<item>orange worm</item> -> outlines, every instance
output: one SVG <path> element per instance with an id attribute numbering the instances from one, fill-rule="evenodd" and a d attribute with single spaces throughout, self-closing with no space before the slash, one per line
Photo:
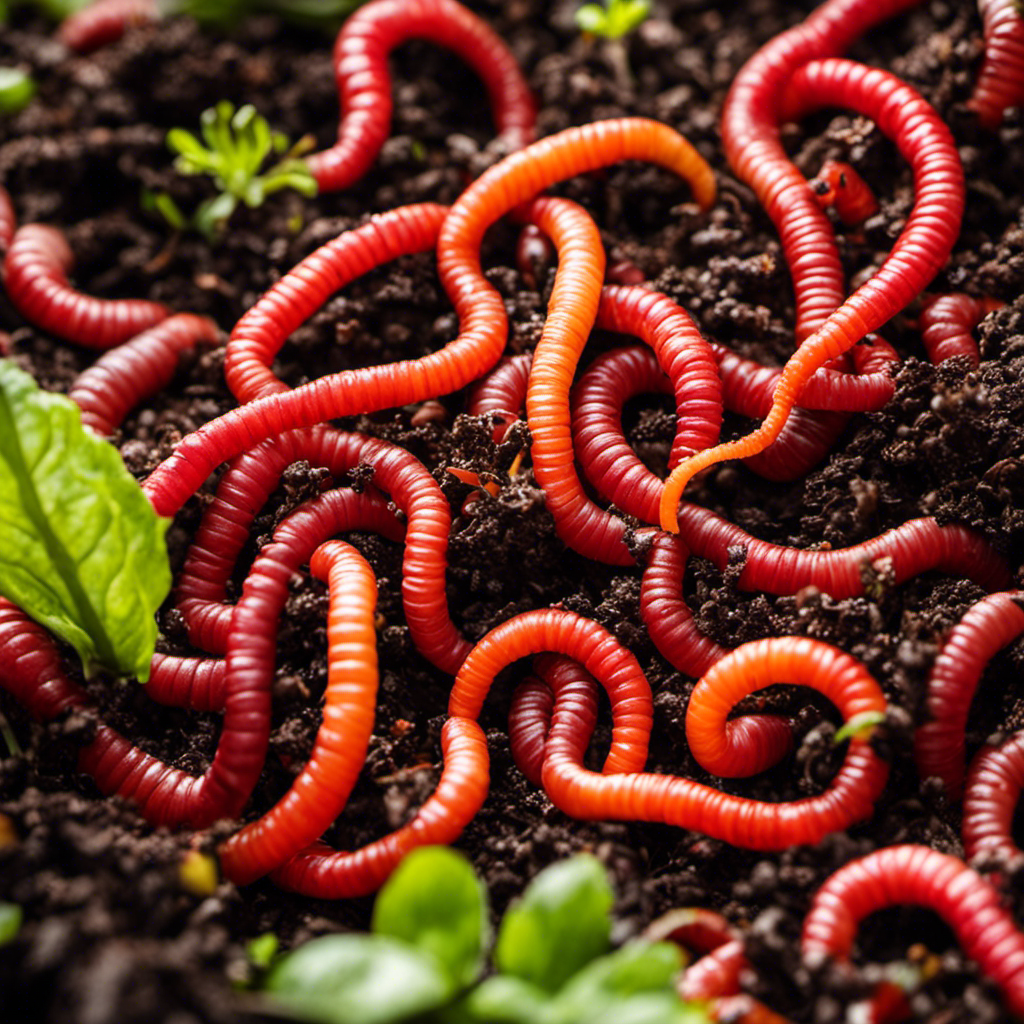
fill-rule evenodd
<path id="1" fill-rule="evenodd" d="M 726 459 L 745 457 L 765 449 L 779 434 L 805 383 L 819 368 L 849 350 L 858 340 L 881 326 L 920 292 L 945 262 L 958 235 L 964 200 L 963 172 L 952 135 L 933 109 L 917 92 L 886 72 L 845 60 L 831 59 L 807 64 L 792 75 L 783 103 L 785 116 L 794 118 L 825 105 L 849 107 L 872 115 L 883 132 L 892 139 L 914 170 L 916 195 L 914 209 L 884 265 L 814 332 L 798 349 L 785 366 L 774 391 L 772 407 L 762 425 L 746 437 L 701 452 L 677 466 L 666 482 L 661 505 L 661 524 L 667 531 L 678 532 L 677 506 L 689 480 L 698 472 Z"/>
<path id="2" fill-rule="evenodd" d="M 849 226 L 858 225 L 878 212 L 879 207 L 873 191 L 852 165 L 842 161 L 828 160 L 823 163 L 816 178 L 808 182 L 822 208 L 834 207 L 841 220 Z"/>

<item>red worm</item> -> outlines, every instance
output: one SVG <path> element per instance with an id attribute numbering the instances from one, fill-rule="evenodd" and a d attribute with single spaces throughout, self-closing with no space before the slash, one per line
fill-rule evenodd
<path id="1" fill-rule="evenodd" d="M 375 216 L 359 228 L 344 233 L 314 251 L 274 284 L 238 321 L 227 343 L 225 370 L 227 384 L 241 403 L 290 389 L 272 372 L 272 360 L 289 336 L 343 286 L 384 263 L 403 255 L 427 251 L 433 247 L 447 208 L 434 204 L 409 205 Z M 421 361 L 407 361 L 334 375 L 338 390 L 353 390 L 375 408 L 399 405 L 455 390 L 442 375 L 433 379 L 437 389 L 427 394 L 420 385 L 415 391 L 403 392 L 403 381 L 413 379 L 417 373 L 429 374 L 428 365 L 443 361 L 434 356 Z M 387 395 L 385 406 L 377 405 Z"/>
<path id="2" fill-rule="evenodd" d="M 496 417 L 492 432 L 492 440 L 501 444 L 512 424 L 519 418 L 525 407 L 525 400 L 533 352 L 526 352 L 501 359 L 495 368 L 478 382 L 471 391 L 467 403 L 467 414 L 480 415 L 490 414 Z"/>
<path id="3" fill-rule="evenodd" d="M 69 48 L 79 53 L 87 53 L 119 40 L 133 27 L 158 22 L 162 16 L 157 0 L 97 0 L 88 6 L 66 17 L 57 30 L 57 38 Z"/>
<path id="4" fill-rule="evenodd" d="M 582 819 L 661 822 L 699 831 L 738 846 L 757 849 L 777 849 L 814 841 L 869 816 L 889 771 L 862 736 L 853 737 L 843 766 L 825 794 L 784 804 L 768 804 L 726 794 L 689 780 L 633 770 L 601 775 L 584 769 L 583 758 L 591 736 L 572 701 L 561 708 L 557 696 L 543 764 L 543 785 L 550 799 L 568 815 Z M 551 650 L 578 660 L 608 691 L 613 710 L 612 750 L 623 742 L 623 694 L 632 691 L 639 698 L 647 690 L 641 713 L 631 725 L 635 735 L 628 747 L 637 761 L 646 751 L 650 728 L 650 696 L 646 681 L 633 656 L 599 625 L 568 612 L 553 609 L 521 614 L 496 627 L 476 645 L 455 679 L 448 713 L 476 718 L 497 672 L 520 657 Z M 695 689 L 688 714 L 707 705 L 713 716 L 724 701 L 731 706 L 752 692 L 782 681 L 813 686 L 836 703 L 845 719 L 869 711 L 884 714 L 886 703 L 877 684 L 856 661 L 834 648 L 805 638 L 787 637 L 743 645 L 714 666 Z"/>
<path id="5" fill-rule="evenodd" d="M 17 219 L 10 196 L 6 189 L 0 186 L 0 257 L 4 256 L 12 241 L 17 228 Z"/>
<path id="6" fill-rule="evenodd" d="M 177 369 L 181 356 L 192 351 L 196 344 L 216 344 L 219 330 L 213 320 L 191 314 L 178 314 L 172 316 L 127 342 L 107 352 L 75 379 L 68 395 L 81 409 L 83 424 L 101 436 L 113 435 L 129 411 L 141 401 L 156 394 L 170 383 Z"/>
<path id="7" fill-rule="evenodd" d="M 750 534 L 707 509 L 687 504 L 681 509 L 680 538 L 695 555 L 711 560 L 721 570 L 729 564 L 729 548 L 739 545 L 746 547 L 746 562 L 737 583 L 741 589 L 763 591 L 774 594 L 793 594 L 810 584 L 838 599 L 863 594 L 862 568 L 881 558 L 892 560 L 890 568 L 896 585 L 923 572 L 933 570 L 967 577 L 989 591 L 1004 588 L 1010 580 L 1007 564 L 980 535 L 961 525 L 939 526 L 932 517 L 913 519 L 870 540 L 851 547 L 826 551 L 807 551 L 790 548 L 753 538 Z"/>
<path id="8" fill-rule="evenodd" d="M 194 539 L 176 588 L 177 603 L 187 622 L 191 643 L 215 654 L 223 650 L 230 627 L 232 608 L 226 601 L 226 585 L 238 556 L 248 537 L 248 529 L 256 511 L 265 503 L 287 465 L 300 460 L 328 468 L 336 477 L 361 464 L 373 467 L 375 484 L 390 495 L 407 517 L 402 577 L 403 607 L 411 636 L 419 651 L 441 670 L 454 674 L 472 645 L 459 635 L 448 614 L 445 581 L 450 512 L 439 486 L 422 463 L 402 448 L 364 436 L 322 428 L 290 432 L 243 455 L 228 469 Z M 371 517 L 364 527 L 401 541 L 403 528 L 389 516 Z"/>
<path id="9" fill-rule="evenodd" d="M 226 662 L 221 658 L 181 657 L 155 653 L 150 666 L 150 677 L 146 685 L 146 694 L 157 703 L 199 711 L 224 711 Z"/>
<path id="10" fill-rule="evenodd" d="M 106 300 L 88 296 L 71 288 L 67 275 L 73 265 L 73 255 L 62 233 L 54 227 L 31 223 L 17 230 L 8 249 L 3 268 L 6 290 L 11 301 L 23 316 L 37 327 L 66 340 L 95 349 L 107 349 L 120 344 L 165 319 L 171 312 L 161 304 L 139 299 Z"/>
<path id="11" fill-rule="evenodd" d="M 726 918 L 716 912 L 702 908 L 677 908 L 662 915 L 649 924 L 641 934 L 642 940 L 650 942 L 668 941 L 678 944 L 690 953 L 706 954 L 738 938 L 736 931 Z"/>
<path id="12" fill-rule="evenodd" d="M 783 103 L 783 116 L 794 118 L 825 105 L 848 107 L 868 113 L 895 143 L 914 170 L 916 202 L 905 227 L 882 267 L 809 336 L 785 365 L 774 393 L 772 408 L 761 426 L 745 437 L 696 454 L 675 469 L 666 484 L 661 509 L 662 528 L 675 531 L 676 507 L 688 481 L 698 472 L 725 459 L 750 455 L 762 450 L 776 438 L 806 383 L 817 369 L 841 355 L 910 302 L 942 266 L 957 238 L 964 202 L 963 172 L 952 136 L 930 105 L 908 86 L 886 72 L 843 60 L 822 60 L 804 66 L 792 75 Z M 757 147 L 749 146 L 741 155 L 750 161 Z M 789 194 L 780 182 L 774 201 Z"/>
<path id="13" fill-rule="evenodd" d="M 922 341 L 931 361 L 936 364 L 957 356 L 966 357 L 972 368 L 978 368 L 980 357 L 977 343 L 971 333 L 988 314 L 1002 307 L 1004 303 L 988 298 L 977 299 L 962 293 L 940 296 L 930 296 L 925 299 L 918 321 Z"/>
<path id="14" fill-rule="evenodd" d="M 962 832 L 966 860 L 972 861 L 981 854 L 993 855 L 1012 869 L 1024 864 L 1024 853 L 1013 839 L 1013 819 L 1024 783 L 1024 733 L 1019 732 L 997 746 L 985 746 L 976 755 L 968 773 L 964 796 Z"/>
<path id="15" fill-rule="evenodd" d="M 445 722 L 441 736 L 444 765 L 436 790 L 409 823 L 384 838 L 353 852 L 338 852 L 319 842 L 302 851 L 273 873 L 272 879 L 283 888 L 320 899 L 337 899 L 366 895 L 377 890 L 411 849 L 426 845 L 453 843 L 483 805 L 489 785 L 489 761 L 485 737 L 478 723 L 470 719 L 454 717 Z"/>
<path id="16" fill-rule="evenodd" d="M 310 562 L 311 573 L 329 585 L 329 608 L 327 630 L 328 654 L 328 678 L 322 720 L 309 759 L 287 792 L 266 814 L 231 837 L 219 850 L 224 875 L 237 884 L 248 884 L 284 863 L 290 857 L 320 837 L 344 807 L 362 769 L 373 730 L 378 682 L 378 669 L 374 618 L 378 590 L 373 570 L 356 550 L 338 540 L 318 546 Z"/>
<path id="17" fill-rule="evenodd" d="M 534 140 L 535 104 L 525 79 L 507 45 L 482 20 L 452 0 L 374 0 L 348 17 L 335 43 L 333 58 L 342 111 L 337 142 L 329 149 L 306 158 L 321 191 L 333 191 L 352 186 L 369 169 L 387 137 L 392 113 L 391 86 L 386 63 L 391 49 L 412 38 L 426 39 L 455 52 L 481 76 L 488 91 L 496 125 L 511 149 L 519 149 Z"/>
<path id="18" fill-rule="evenodd" d="M 1014 1015 L 1024 1015 L 1024 937 L 1000 903 L 998 893 L 975 872 L 956 858 L 922 846 L 902 845 L 879 850 L 846 865 L 833 875 L 816 894 L 803 928 L 802 945 L 804 956 L 812 960 L 847 959 L 860 921 L 871 913 L 890 906 L 911 903 L 933 910 L 951 927 L 967 955 L 977 961 L 982 974 L 994 981 L 1003 991 L 1006 1004 Z"/>
<path id="19" fill-rule="evenodd" d="M 1018 601 L 1024 599 L 1024 591 L 1010 591 L 992 594 L 972 606 L 950 633 L 929 674 L 925 703 L 925 722 L 915 732 L 915 758 L 921 779 L 935 776 L 941 779 L 951 800 L 958 800 L 962 792 L 965 767 L 965 730 L 969 709 L 985 666 L 993 655 L 1024 632 L 1024 611 Z"/>
<path id="20" fill-rule="evenodd" d="M 873 192 L 853 166 L 843 161 L 827 160 L 822 166 L 817 176 L 809 184 L 822 208 L 834 207 L 841 220 L 849 226 L 859 225 L 879 211 L 879 207 Z"/>
<path id="21" fill-rule="evenodd" d="M 1016 0 L 978 0 L 978 8 L 983 21 L 985 51 L 981 71 L 967 106 L 977 114 L 982 126 L 995 131 L 1002 122 L 1005 108 L 1024 105 L 1024 20 Z"/>

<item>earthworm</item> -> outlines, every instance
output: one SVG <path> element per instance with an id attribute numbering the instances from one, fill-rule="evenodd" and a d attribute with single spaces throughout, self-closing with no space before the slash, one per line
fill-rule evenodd
<path id="1" fill-rule="evenodd" d="M 542 276 L 554 262 L 555 252 L 550 242 L 541 230 L 532 224 L 526 224 L 521 228 L 516 242 L 515 255 L 515 265 L 525 284 L 532 290 L 537 290 L 542 280 Z"/>
<path id="2" fill-rule="evenodd" d="M 65 45 L 80 54 L 88 53 L 118 40 L 132 27 L 157 22 L 162 16 L 157 0 L 96 0 L 88 6 L 73 13 L 63 20 L 57 30 L 57 38 Z"/>
<path id="3" fill-rule="evenodd" d="M 1024 853 L 1013 839 L 1013 819 L 1024 783 L 1024 732 L 1019 732 L 996 746 L 985 745 L 975 757 L 969 770 L 964 795 L 962 834 L 966 861 L 973 861 L 979 854 L 991 855 L 1007 865 L 1017 867 L 1024 863 Z"/>
<path id="4" fill-rule="evenodd" d="M 508 325 L 502 299 L 481 274 L 478 249 L 484 232 L 493 221 L 562 176 L 597 168 L 618 159 L 648 158 L 688 172 L 699 158 L 680 135 L 656 122 L 627 118 L 571 129 L 545 139 L 505 159 L 480 177 L 460 198 L 446 218 L 437 244 L 440 275 L 462 324 L 460 336 L 439 351 L 415 361 L 390 365 L 387 376 L 357 369 L 323 377 L 288 392 L 265 395 L 206 424 L 180 441 L 173 454 L 151 474 L 143 486 L 159 514 L 171 517 L 219 464 L 287 429 L 310 426 L 341 416 L 374 411 L 455 391 L 483 375 L 501 357 Z M 709 203 L 713 196 L 713 177 L 703 161 L 697 192 L 702 202 Z M 440 216 L 440 207 L 433 207 L 433 216 Z"/>
<path id="5" fill-rule="evenodd" d="M 971 333 L 988 314 L 1002 307 L 1003 303 L 990 298 L 975 298 L 962 293 L 929 296 L 924 301 L 918 321 L 922 341 L 931 361 L 936 364 L 958 356 L 967 357 L 972 368 L 977 368 L 980 361 L 978 346 Z"/>
<path id="6" fill-rule="evenodd" d="M 975 872 L 958 859 L 923 846 L 903 845 L 878 850 L 844 866 L 829 878 L 815 896 L 803 926 L 802 951 L 808 960 L 847 959 L 860 921 L 873 912 L 893 905 L 918 904 L 938 913 L 953 930 L 967 955 L 978 963 L 981 973 L 1001 987 L 1008 1009 L 1016 1015 L 1024 1015 L 1024 936 L 1019 932 L 1008 912 L 1000 905 L 998 893 Z"/>
<path id="7" fill-rule="evenodd" d="M 434 245 L 447 208 L 434 204 L 407 205 L 375 216 L 358 228 L 345 232 L 313 252 L 277 281 L 238 321 L 227 343 L 224 376 L 235 397 L 243 403 L 290 388 L 272 372 L 272 360 L 289 336 L 340 288 L 384 263 L 403 255 L 427 251 Z M 442 377 L 436 380 L 437 390 L 427 395 L 421 386 L 414 391 L 418 398 L 406 398 L 401 381 L 414 378 L 413 360 L 337 374 L 339 389 L 352 389 L 374 402 L 378 391 L 388 397 L 384 407 L 429 398 L 452 389 Z"/>
<path id="8" fill-rule="evenodd" d="M 164 305 L 141 299 L 98 299 L 72 289 L 67 276 L 75 260 L 62 232 L 48 225 L 30 224 L 17 229 L 8 249 L 3 267 L 5 286 L 10 300 L 30 323 L 61 338 L 93 349 L 107 349 L 122 343 L 167 318 L 171 312 Z"/>
<path id="9" fill-rule="evenodd" d="M 679 994 L 686 1000 L 707 1000 L 739 994 L 741 972 L 749 968 L 750 964 L 745 953 L 743 941 L 737 937 L 719 944 L 686 969 L 679 982 Z"/>
<path id="10" fill-rule="evenodd" d="M 1024 591 L 1008 591 L 992 594 L 973 605 L 951 631 L 933 665 L 928 677 L 924 711 L 926 720 L 915 732 L 915 759 L 921 779 L 935 776 L 940 778 L 950 799 L 958 800 L 962 792 L 965 767 L 965 728 L 971 703 L 985 667 L 994 654 L 1024 632 L 1024 611 L 1018 601 L 1024 598 Z"/>
<path id="11" fill-rule="evenodd" d="M 10 195 L 6 189 L 0 186 L 0 258 L 4 255 L 9 247 L 17 229 L 17 218 Z"/>
<path id="12" fill-rule="evenodd" d="M 283 888 L 320 899 L 337 899 L 366 895 L 377 890 L 404 857 L 417 846 L 453 843 L 483 805 L 489 787 L 489 761 L 485 736 L 477 722 L 467 718 L 451 717 L 444 723 L 441 735 L 443 769 L 436 790 L 409 823 L 387 836 L 353 852 L 338 852 L 323 843 L 314 843 L 273 872 L 272 879 Z"/>
<path id="13" fill-rule="evenodd" d="M 496 416 L 491 439 L 496 443 L 501 443 L 512 425 L 525 409 L 525 398 L 532 359 L 532 351 L 503 358 L 490 372 L 474 385 L 468 397 L 466 410 L 469 415 L 482 415 L 489 414 Z"/>
<path id="14" fill-rule="evenodd" d="M 153 657 L 150 668 L 150 677 L 145 687 L 147 696 L 158 703 L 175 707 L 187 708 L 196 711 L 223 711 L 225 695 L 225 676 L 226 664 L 223 658 L 207 658 L 165 655 L 157 652 Z"/>
<path id="15" fill-rule="evenodd" d="M 698 453 L 676 467 L 666 483 L 661 506 L 662 527 L 673 532 L 678 528 L 676 507 L 688 481 L 696 473 L 727 458 L 747 456 L 763 449 L 777 436 L 809 377 L 829 360 L 840 356 L 910 302 L 927 284 L 944 263 L 958 235 L 964 200 L 963 172 L 951 133 L 929 104 L 914 90 L 889 73 L 845 60 L 831 59 L 811 62 L 793 73 L 782 102 L 784 117 L 795 118 L 827 104 L 850 108 L 872 115 L 881 130 L 892 139 L 914 170 L 916 196 L 913 210 L 890 255 L 876 273 L 819 326 L 786 363 L 774 393 L 772 408 L 760 427 L 743 438 Z M 780 182 L 775 202 L 788 194 Z M 753 146 L 741 154 L 749 161 Z"/>
<path id="16" fill-rule="evenodd" d="M 1014 0 L 978 0 L 978 8 L 982 18 L 985 44 L 984 57 L 981 70 L 968 105 L 977 115 L 983 126 L 994 131 L 1000 126 L 1006 108 L 1024 104 L 1024 23 L 1019 6 Z"/>
<path id="17" fill-rule="evenodd" d="M 496 126 L 510 148 L 518 149 L 533 141 L 536 113 L 533 98 L 525 79 L 507 45 L 481 19 L 453 0 L 373 0 L 350 15 L 337 37 L 333 54 L 334 68 L 340 97 L 341 113 L 337 142 L 330 148 L 305 158 L 322 192 L 344 189 L 359 180 L 372 164 L 389 133 L 392 108 L 390 79 L 386 57 L 394 47 L 412 38 L 425 39 L 455 52 L 478 73 L 487 87 Z"/>
<path id="18" fill-rule="evenodd" d="M 374 622 L 378 586 L 372 569 L 355 549 L 340 541 L 330 541 L 317 547 L 309 563 L 312 575 L 329 584 L 329 606 L 327 630 L 328 676 L 322 719 L 309 759 L 286 793 L 267 813 L 231 837 L 218 851 L 225 876 L 239 885 L 248 884 L 284 863 L 287 859 L 320 837 L 343 809 L 363 767 L 373 730 L 378 682 L 378 668 Z"/>
<path id="19" fill-rule="evenodd" d="M 821 208 L 833 207 L 844 224 L 851 226 L 859 225 L 879 211 L 879 207 L 873 192 L 853 166 L 843 161 L 827 160 L 822 165 L 816 177 L 809 183 Z"/>
<path id="20" fill-rule="evenodd" d="M 590 737 L 571 705 L 561 714 L 557 695 L 542 769 L 544 788 L 552 802 L 570 816 L 588 820 L 622 820 L 659 822 L 699 831 L 735 845 L 762 850 L 818 841 L 823 836 L 869 816 L 889 771 L 862 735 L 852 738 L 843 766 L 825 793 L 786 804 L 773 805 L 729 795 L 689 780 L 634 770 L 603 775 L 585 770 L 583 759 Z M 642 766 L 651 728 L 649 687 L 634 657 L 598 624 L 562 610 L 550 609 L 520 614 L 496 627 L 477 644 L 458 673 L 449 701 L 449 714 L 477 717 L 496 673 L 519 658 L 544 651 L 560 652 L 580 662 L 608 691 L 613 711 L 612 750 L 621 748 Z M 712 718 L 755 690 L 783 681 L 812 686 L 837 704 L 845 719 L 867 712 L 884 713 L 886 702 L 877 684 L 854 659 L 827 645 L 806 638 L 786 637 L 743 645 L 718 662 L 698 684 L 691 699 Z M 632 692 L 639 710 L 634 714 L 623 695 Z M 626 744 L 626 710 L 631 737 Z"/>
<path id="21" fill-rule="evenodd" d="M 222 650 L 233 610 L 225 603 L 225 585 L 246 539 L 254 511 L 264 504 L 286 466 L 303 458 L 315 466 L 325 466 L 337 477 L 361 464 L 373 467 L 375 485 L 388 493 L 407 516 L 402 576 L 403 606 L 410 634 L 419 651 L 441 670 L 454 674 L 472 645 L 459 635 L 449 616 L 445 587 L 446 557 L 451 516 L 447 502 L 429 471 L 410 453 L 387 442 L 325 428 L 289 432 L 241 457 L 224 475 L 217 494 L 197 532 L 175 591 L 193 643 L 215 654 Z M 360 528 L 372 529 L 394 539 L 402 539 L 402 528 L 392 517 L 375 512 Z"/>
<path id="22" fill-rule="evenodd" d="M 113 435 L 129 411 L 141 401 L 156 394 L 170 383 L 178 367 L 181 355 L 193 351 L 196 344 L 214 344 L 218 339 L 218 328 L 210 318 L 188 314 L 175 314 L 121 345 L 105 353 L 75 379 L 67 396 L 80 406 L 82 423 L 101 436 Z"/>
<path id="23" fill-rule="evenodd" d="M 642 931 L 641 937 L 644 941 L 651 942 L 669 941 L 680 945 L 688 952 L 703 955 L 738 938 L 736 930 L 721 914 L 707 909 L 686 907 L 671 910 L 657 918 Z"/>

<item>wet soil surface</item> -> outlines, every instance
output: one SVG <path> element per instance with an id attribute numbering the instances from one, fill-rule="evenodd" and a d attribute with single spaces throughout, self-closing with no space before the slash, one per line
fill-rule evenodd
<path id="1" fill-rule="evenodd" d="M 230 33 L 202 32 L 186 18 L 139 30 L 87 59 L 70 56 L 35 17 L 21 10 L 0 36 L 0 62 L 29 68 L 41 85 L 37 102 L 0 125 L 0 174 L 21 219 L 62 225 L 76 255 L 75 283 L 89 294 L 149 297 L 214 317 L 225 331 L 290 266 L 336 234 L 402 202 L 453 201 L 467 180 L 502 155 L 472 72 L 425 44 L 409 43 L 396 54 L 394 130 L 371 174 L 355 189 L 309 201 L 281 192 L 256 211 L 240 210 L 220 246 L 172 232 L 140 209 L 141 189 L 166 190 L 186 209 L 204 197 L 202 183 L 174 174 L 163 139 L 170 126 L 196 127 L 202 110 L 221 98 L 254 103 L 276 129 L 330 144 L 338 118 L 328 36 L 255 17 Z M 490 799 L 458 844 L 486 877 L 497 912 L 547 863 L 581 849 L 596 851 L 616 877 L 620 940 L 672 906 L 717 908 L 745 932 L 757 970 L 749 989 L 795 1021 L 837 1021 L 890 960 L 936 956 L 913 1005 L 917 1020 L 982 1022 L 1002 1018 L 1001 1001 L 929 913 L 902 909 L 874 917 L 860 931 L 857 971 L 809 972 L 799 959 L 798 934 L 813 891 L 841 864 L 880 845 L 917 841 L 960 855 L 959 810 L 917 777 L 909 751 L 927 674 L 944 633 L 983 592 L 972 583 L 932 574 L 841 602 L 811 591 L 782 599 L 737 591 L 732 574 L 691 559 L 684 590 L 702 629 L 722 645 L 789 633 L 832 641 L 868 665 L 893 703 L 885 744 L 893 775 L 871 821 L 813 847 L 764 856 L 670 827 L 572 822 L 520 776 L 509 757 L 505 718 L 518 667 L 500 681 L 484 712 L 493 763 Z M 981 131 L 965 109 L 982 48 L 973 5 L 935 0 L 858 43 L 851 56 L 889 68 L 923 92 L 954 130 L 968 177 L 968 206 L 957 250 L 933 289 L 995 296 L 1008 304 L 980 326 L 981 368 L 927 364 L 909 311 L 884 332 L 904 357 L 894 400 L 880 412 L 853 417 L 825 463 L 793 484 L 768 483 L 741 466 L 717 467 L 694 497 L 762 538 L 798 547 L 850 545 L 926 513 L 979 530 L 1007 557 L 1016 577 L 1024 554 L 1024 282 L 1024 148 L 1019 114 L 995 136 Z M 0 1019 L 82 1024 L 253 1020 L 235 992 L 250 979 L 244 942 L 270 930 L 288 947 L 327 932 L 366 926 L 371 901 L 319 902 L 282 893 L 267 881 L 196 897 L 181 886 L 178 869 L 186 850 L 212 851 L 231 824 L 198 835 L 151 829 L 124 803 L 103 799 L 75 767 L 75 749 L 91 728 L 82 715 L 39 727 L 2 693 L 0 703 L 23 751 L 0 762 L 0 897 L 25 909 L 23 930 L 0 954 Z M 572 26 L 572 3 L 480 2 L 474 5 L 512 46 L 540 102 L 539 135 L 607 116 L 641 113 L 684 131 L 719 172 L 722 197 L 706 216 L 693 211 L 685 187 L 653 169 L 627 164 L 559 187 L 594 213 L 613 262 L 626 258 L 689 311 L 707 336 L 767 361 L 782 362 L 792 347 L 791 289 L 774 230 L 746 187 L 733 179 L 723 159 L 717 119 L 729 81 L 756 48 L 813 6 L 761 0 L 732 5 L 692 0 L 663 4 L 625 45 L 629 76 L 611 46 L 582 39 Z M 455 624 L 474 640 L 516 612 L 558 603 L 607 625 L 639 657 L 655 693 L 656 721 L 649 766 L 761 798 L 789 800 L 820 790 L 835 771 L 835 712 L 793 688 L 771 698 L 798 721 L 798 752 L 763 778 L 725 783 L 709 779 L 687 754 L 682 721 L 692 683 L 656 653 L 638 615 L 640 570 L 593 565 L 562 548 L 529 469 L 506 477 L 518 445 L 494 446 L 486 423 L 462 415 L 465 394 L 345 423 L 407 447 L 431 469 L 454 507 L 448 595 Z M 350 806 L 327 839 L 351 849 L 406 822 L 438 779 L 440 727 L 451 681 L 415 654 L 401 615 L 399 546 L 368 536 L 356 538 L 380 578 L 382 692 L 368 763 Z M 418 356 L 447 343 L 458 329 L 429 255 L 404 258 L 343 290 L 290 339 L 277 366 L 291 384 L 342 368 Z M 312 744 L 325 677 L 325 589 L 305 576 L 296 583 L 280 636 L 274 731 L 266 775 L 247 813 L 257 816 L 285 790 Z M 850 277 L 882 262 L 913 204 L 910 173 L 871 122 L 843 113 L 823 113 L 786 132 L 787 145 L 809 176 L 827 156 L 851 160 L 876 189 L 882 208 L 861 230 L 836 229 Z M 114 442 L 140 478 L 166 457 L 181 436 L 234 404 L 222 380 L 223 348 L 190 359 L 168 391 L 128 419 Z M 137 686 L 102 680 L 91 687 L 104 716 L 151 751 L 198 772 L 215 749 L 217 718 L 155 707 Z M 510 352 L 531 350 L 539 335 L 554 268 L 542 268 L 535 288 L 514 268 L 514 231 L 499 227 L 488 236 L 483 263 L 511 312 Z M 1023 645 L 1014 643 L 991 662 L 968 727 L 968 750 L 1024 718 Z M 63 391 L 93 356 L 39 334 L 0 297 L 0 324 L 12 356 L 49 388 Z M 665 465 L 674 424 L 655 398 L 628 412 L 628 434 L 654 466 Z M 260 518 L 238 578 L 283 511 L 326 485 L 321 473 L 296 465 Z M 497 473 L 501 492 L 462 508 L 470 489 L 445 472 L 448 465 Z M 189 504 L 170 538 L 177 565 L 201 508 Z M 182 625 L 170 607 L 160 617 L 166 650 L 185 651 Z"/>

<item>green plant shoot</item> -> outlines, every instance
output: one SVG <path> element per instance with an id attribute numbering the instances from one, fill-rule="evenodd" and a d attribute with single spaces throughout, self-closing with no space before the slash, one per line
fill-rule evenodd
<path id="1" fill-rule="evenodd" d="M 589 3 L 583 5 L 575 12 L 575 20 L 578 27 L 584 32 L 611 40 L 619 39 L 632 32 L 647 18 L 650 12 L 650 0 L 605 0 L 605 5 Z"/>

